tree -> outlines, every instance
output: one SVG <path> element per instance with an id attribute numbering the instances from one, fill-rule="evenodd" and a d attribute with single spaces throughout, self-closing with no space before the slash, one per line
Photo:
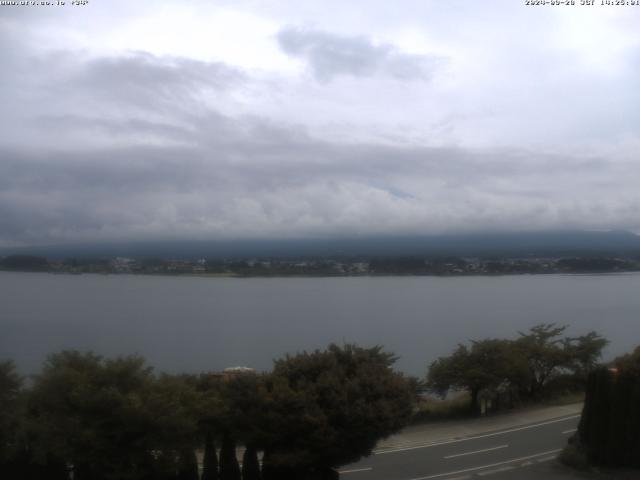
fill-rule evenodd
<path id="1" fill-rule="evenodd" d="M 569 359 L 567 367 L 575 376 L 586 382 L 588 374 L 596 368 L 604 348 L 609 342 L 594 331 L 590 331 L 585 335 L 573 338 L 567 338 L 564 342 L 564 347 L 568 353 Z"/>
<path id="2" fill-rule="evenodd" d="M 20 399 L 22 384 L 22 378 L 17 374 L 14 363 L 10 361 L 0 362 L 0 476 L 10 478 L 10 474 L 15 476 L 25 465 L 18 465 L 18 460 L 23 452 L 20 443 L 19 432 L 23 425 L 23 413 L 21 408 Z"/>
<path id="3" fill-rule="evenodd" d="M 180 453 L 178 467 L 177 480 L 199 480 L 199 476 L 197 460 L 194 449 L 186 448 Z"/>
<path id="4" fill-rule="evenodd" d="M 220 455 L 220 480 L 241 480 L 241 473 L 236 454 L 236 444 L 230 434 L 226 433 L 223 437 Z"/>
<path id="5" fill-rule="evenodd" d="M 406 424 L 412 412 L 412 392 L 407 380 L 400 374 L 390 368 L 396 359 L 393 354 L 384 352 L 380 346 L 366 349 L 349 344 L 342 346 L 332 344 L 324 351 L 306 352 L 276 360 L 272 374 L 266 377 L 260 395 L 264 413 L 259 422 L 262 430 L 265 434 L 261 444 L 265 451 L 263 473 L 265 480 L 278 470 L 280 478 L 304 478 L 353 461 L 371 453 L 378 440 L 392 434 Z"/>
<path id="6" fill-rule="evenodd" d="M 467 390 L 470 395 L 470 411 L 476 415 L 479 411 L 479 395 L 482 390 L 495 390 L 505 382 L 509 382 L 522 373 L 522 362 L 514 348 L 513 342 L 507 340 L 493 339 L 488 339 L 480 341 L 473 341 L 470 348 L 460 344 L 449 357 L 441 357 L 432 363 L 428 371 L 427 384 L 430 389 L 443 396 L 452 389 Z"/>
<path id="7" fill-rule="evenodd" d="M 28 255 L 9 255 L 0 262 L 0 266 L 8 270 L 29 271 L 45 271 L 48 267 L 48 262 L 46 258 Z"/>
<path id="8" fill-rule="evenodd" d="M 142 358 L 134 356 L 107 360 L 91 353 L 67 351 L 48 357 L 40 375 L 36 377 L 29 398 L 32 429 L 40 455 L 49 455 L 73 465 L 75 480 L 122 480 L 143 478 L 162 465 L 175 472 L 173 465 L 178 453 L 192 447 L 196 431 L 196 422 L 192 417 L 194 392 L 186 378 L 166 376 L 154 377 Z M 162 463 L 153 458 L 153 452 L 160 452 Z"/>
<path id="9" fill-rule="evenodd" d="M 585 454 L 590 463 L 602 466 L 640 468 L 640 462 L 640 383 L 640 370 L 618 367 L 618 371 L 603 368 L 593 371 L 589 374 L 584 408 L 578 428 L 578 432 L 573 441 L 577 448 Z M 640 351 L 640 347 L 632 355 L 623 357 L 623 361 L 633 357 Z"/>
<path id="10" fill-rule="evenodd" d="M 603 349 L 607 342 L 595 332 L 590 332 L 584 336 L 573 338 L 569 337 L 561 338 L 567 327 L 563 326 L 558 327 L 553 323 L 542 324 L 531 327 L 528 333 L 519 332 L 520 338 L 516 341 L 516 345 L 526 359 L 528 373 L 526 377 L 526 384 L 521 384 L 521 388 L 531 399 L 538 399 L 551 379 L 563 373 L 570 373 L 586 381 L 586 375 L 595 367 Z"/>
<path id="11" fill-rule="evenodd" d="M 218 464 L 214 439 L 212 433 L 208 432 L 205 437 L 205 445 L 203 461 L 203 465 L 202 480 L 218 480 Z"/>
<path id="12" fill-rule="evenodd" d="M 640 345 L 631 353 L 627 354 L 618 357 L 613 361 L 613 365 L 621 372 L 625 372 L 630 374 L 635 375 L 640 379 Z"/>
<path id="13" fill-rule="evenodd" d="M 242 472 L 242 480 L 261 480 L 260 469 L 256 448 L 252 445 L 248 445 L 245 450 L 243 457 Z"/>
<path id="14" fill-rule="evenodd" d="M 527 379 L 527 384 L 522 386 L 528 396 L 535 399 L 539 397 L 545 385 L 559 369 L 568 365 L 571 360 L 570 355 L 566 348 L 567 343 L 558 337 L 566 330 L 567 326 L 556 327 L 555 323 L 543 324 L 531 327 L 528 333 L 519 332 L 520 337 L 516 342 L 527 359 L 528 374 Z"/>
<path id="15" fill-rule="evenodd" d="M 510 393 L 517 389 L 523 397 L 537 399 L 546 391 L 550 381 L 555 379 L 572 380 L 567 384 L 583 386 L 587 375 L 595 366 L 607 341 L 594 332 L 574 338 L 561 336 L 567 327 L 557 327 L 552 323 L 535 326 L 515 340 L 491 339 L 472 341 L 470 346 L 460 345 L 451 355 L 439 358 L 430 365 L 427 377 L 427 385 L 433 391 L 443 396 L 452 389 L 467 390 L 471 397 L 470 406 L 472 413 L 479 413 L 478 397 L 482 391 L 493 392 L 500 388 L 508 389 Z"/>

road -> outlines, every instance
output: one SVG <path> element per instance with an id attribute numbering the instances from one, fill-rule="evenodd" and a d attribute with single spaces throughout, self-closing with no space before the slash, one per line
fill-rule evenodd
<path id="1" fill-rule="evenodd" d="M 568 437 L 575 431 L 580 416 L 575 414 L 548 420 L 465 437 L 426 444 L 413 440 L 404 444 L 400 442 L 374 452 L 374 454 L 356 463 L 340 468 L 340 480 L 463 480 L 473 478 L 491 478 L 494 474 L 498 478 L 520 478 L 516 472 L 521 469 L 538 465 L 554 460 L 562 448 L 566 445 Z"/>

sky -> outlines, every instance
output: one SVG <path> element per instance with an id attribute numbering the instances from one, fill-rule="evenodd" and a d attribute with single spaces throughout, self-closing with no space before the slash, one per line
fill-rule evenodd
<path id="1" fill-rule="evenodd" d="M 640 6 L 527 6 L 524 1 L 334 0 L 135 1 L 91 0 L 85 5 L 0 5 L 0 247 L 137 240 L 339 237 L 559 229 L 640 230 Z"/>

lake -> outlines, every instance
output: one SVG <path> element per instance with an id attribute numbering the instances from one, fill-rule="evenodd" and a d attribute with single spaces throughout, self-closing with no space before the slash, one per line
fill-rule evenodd
<path id="1" fill-rule="evenodd" d="M 35 373 L 48 353 L 66 349 L 88 349 L 106 355 L 138 353 L 146 357 L 151 365 L 168 372 L 217 370 L 232 366 L 249 366 L 262 370 L 269 369 L 274 358 L 305 349 L 323 348 L 330 342 L 355 342 L 363 346 L 379 344 L 401 357 L 395 367 L 411 375 L 424 375 L 429 363 L 439 356 L 448 354 L 459 342 L 490 337 L 515 337 L 518 332 L 543 321 L 569 325 L 568 334 L 573 336 L 596 330 L 611 341 L 605 352 L 607 360 L 640 344 L 640 274 L 604 275 L 533 275 L 485 277 L 214 278 L 119 275 L 65 275 L 0 272 L 0 359 L 13 358 L 22 373 Z"/>

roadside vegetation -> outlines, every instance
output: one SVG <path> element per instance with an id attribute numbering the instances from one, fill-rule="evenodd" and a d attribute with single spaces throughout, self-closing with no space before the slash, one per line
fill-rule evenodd
<path id="1" fill-rule="evenodd" d="M 157 373 L 139 356 L 105 358 L 87 352 L 65 351 L 49 356 L 38 375 L 26 379 L 19 376 L 12 361 L 0 363 L 0 478 L 18 479 L 77 480 L 318 480 L 338 478 L 334 469 L 370 454 L 378 441 L 410 423 L 466 417 L 528 405 L 580 400 L 587 385 L 592 393 L 600 355 L 607 341 L 595 332 L 576 337 L 565 336 L 566 327 L 542 323 L 512 339 L 485 339 L 458 346 L 452 353 L 433 362 L 424 381 L 402 375 L 391 368 L 397 358 L 380 347 L 362 348 L 355 345 L 331 345 L 325 350 L 288 355 L 275 361 L 271 372 L 238 371 L 172 375 Z M 578 462 L 591 456 L 593 423 L 581 424 L 582 440 L 564 455 Z M 640 351 L 617 360 L 618 369 L 638 379 Z M 588 392 L 587 403 L 592 412 L 601 411 L 603 402 L 591 400 Z M 626 393 L 639 394 L 627 384 Z"/>
<path id="2" fill-rule="evenodd" d="M 613 361 L 609 368 L 600 368 L 590 373 L 588 379 L 584 409 L 577 432 L 561 455 L 561 461 L 574 469 L 596 471 L 603 469 L 640 469 L 640 345 L 632 353 L 619 357 Z M 638 471 L 634 470 L 636 475 L 628 478 L 638 478 Z"/>
<path id="3" fill-rule="evenodd" d="M 563 336 L 567 327 L 550 323 L 537 325 L 513 339 L 488 339 L 473 341 L 468 345 L 461 344 L 448 356 L 439 358 L 430 365 L 425 384 L 428 391 L 445 399 L 439 410 L 451 416 L 461 416 L 465 410 L 461 402 L 465 402 L 467 415 L 474 415 L 507 409 L 528 404 L 557 402 L 569 398 L 579 398 L 585 388 L 588 374 L 596 367 L 607 341 L 594 331 L 579 337 Z M 435 412 L 430 416 L 438 418 L 437 402 L 432 401 L 421 407 L 428 412 Z M 417 418 L 428 419 L 430 414 L 419 412 Z M 460 397 L 459 392 L 464 392 L 467 396 Z"/>
<path id="4" fill-rule="evenodd" d="M 136 356 L 108 359 L 89 353 L 65 351 L 50 356 L 38 374 L 27 382 L 19 376 L 12 362 L 0 363 L 0 478 L 28 480 L 67 480 L 72 475 L 74 480 L 246 480 L 329 479 L 338 476 L 331 468 L 355 461 L 371 452 L 377 441 L 400 429 L 410 418 L 413 401 L 412 385 L 404 376 L 391 369 L 396 357 L 378 347 L 362 348 L 352 345 L 330 345 L 326 350 L 299 354 L 276 360 L 272 372 L 261 374 L 254 373 L 183 375 L 155 374 L 142 358 Z M 242 466 L 237 458 L 237 447 L 244 447 Z M 204 456 L 200 473 L 196 453 Z"/>

